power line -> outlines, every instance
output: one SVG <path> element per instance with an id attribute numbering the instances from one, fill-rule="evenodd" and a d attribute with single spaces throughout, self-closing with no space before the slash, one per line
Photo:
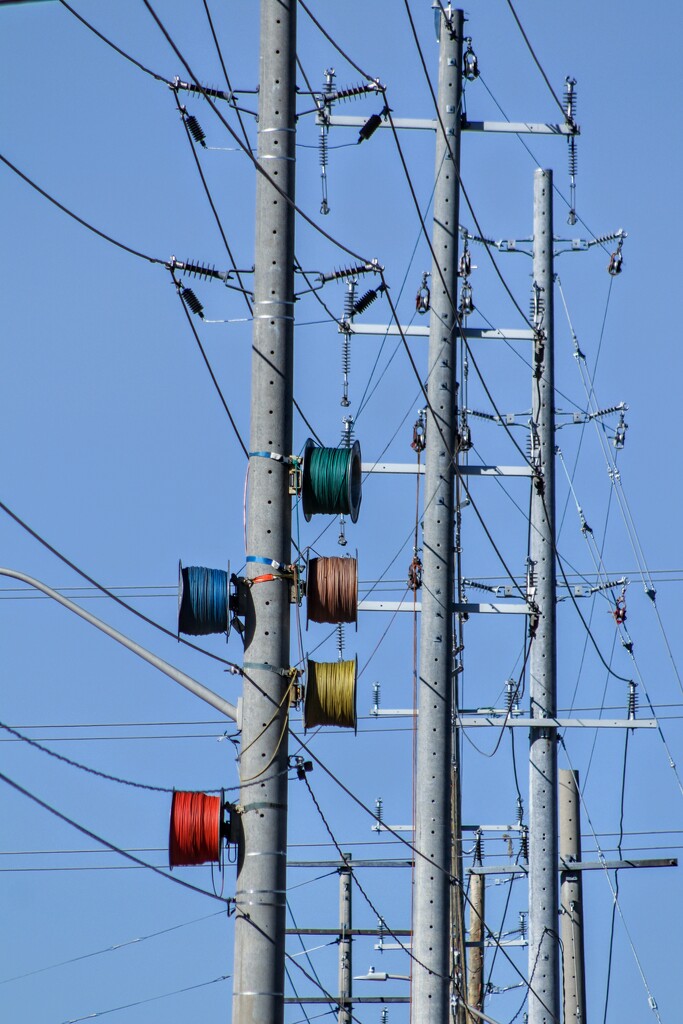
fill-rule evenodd
<path id="1" fill-rule="evenodd" d="M 4 164 L 33 189 L 68 216 L 94 234 L 126 252 L 154 265 L 166 266 L 166 261 L 146 254 L 116 239 L 84 219 L 60 202 L 23 172 L 5 156 L 0 153 L 0 161 Z"/>
<path id="2" fill-rule="evenodd" d="M 11 779 L 6 775 L 0 772 L 0 780 L 57 818 L 101 845 L 131 861 L 138 866 L 145 868 L 162 877 L 189 890 L 218 901 L 229 906 L 233 900 L 224 898 L 185 881 L 179 877 L 173 876 L 153 865 L 149 864 L 132 854 L 119 847 L 76 822 Z"/>
<path id="3" fill-rule="evenodd" d="M 201 923 L 216 917 L 224 915 L 224 911 L 219 911 L 147 934 L 123 941 L 107 947 L 39 968 L 17 975 L 0 980 L 0 985 L 7 984 L 63 967 L 108 953 L 115 952 L 126 947 L 139 944 L 150 939 L 165 935 L 197 923 Z"/>

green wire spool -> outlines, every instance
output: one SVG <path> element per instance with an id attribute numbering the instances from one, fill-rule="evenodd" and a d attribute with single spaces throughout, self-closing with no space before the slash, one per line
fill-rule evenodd
<path id="1" fill-rule="evenodd" d="M 304 447 L 302 494 L 303 513 L 308 522 L 314 514 L 348 515 L 355 524 L 358 518 L 362 495 L 361 451 L 359 442 L 355 441 L 351 448 L 319 448 L 310 437 Z"/>

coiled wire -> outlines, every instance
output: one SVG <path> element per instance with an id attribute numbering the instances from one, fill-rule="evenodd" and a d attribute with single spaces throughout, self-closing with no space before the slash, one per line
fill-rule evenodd
<path id="1" fill-rule="evenodd" d="M 349 448 L 318 448 L 310 437 L 305 445 L 303 472 L 302 499 L 304 516 L 308 520 L 315 514 L 349 515 L 354 523 L 357 521 L 361 502 L 361 454 L 358 440 Z"/>
<path id="2" fill-rule="evenodd" d="M 228 573 L 224 570 L 214 569 L 198 566 L 191 566 L 183 568 L 181 564 L 179 579 L 179 602 L 178 629 L 179 633 L 196 636 L 228 632 Z"/>
<path id="3" fill-rule="evenodd" d="M 304 731 L 319 726 L 333 726 L 356 729 L 356 700 L 357 660 L 328 663 L 320 663 L 307 659 L 307 680 L 303 714 Z"/>
<path id="4" fill-rule="evenodd" d="M 169 835 L 169 864 L 171 868 L 178 866 L 195 865 L 211 862 L 220 862 L 221 842 L 222 797 L 208 795 L 201 792 L 175 791 L 172 798 Z"/>
<path id="5" fill-rule="evenodd" d="M 307 601 L 307 620 L 320 623 L 355 623 L 357 619 L 358 591 L 357 559 L 349 557 L 321 557 L 309 559 L 308 565 L 306 591 Z"/>

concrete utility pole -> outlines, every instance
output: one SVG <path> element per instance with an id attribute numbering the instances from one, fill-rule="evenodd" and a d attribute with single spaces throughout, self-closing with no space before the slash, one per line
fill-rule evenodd
<path id="1" fill-rule="evenodd" d="M 582 871 L 573 871 L 568 867 L 562 868 L 560 876 L 561 932 L 563 954 L 564 1016 L 565 1024 L 586 1024 L 585 970 L 583 928 Z M 559 770 L 560 845 L 560 859 L 568 865 L 581 860 L 580 803 L 578 771 Z"/>
<path id="2" fill-rule="evenodd" d="M 288 678 L 281 673 L 289 670 L 290 598 L 288 581 L 280 579 L 256 584 L 247 590 L 243 700 L 240 814 L 241 827 L 236 892 L 233 1024 L 281 1024 L 284 1016 L 284 968 L 285 964 L 288 722 Z M 296 0 L 261 0 L 258 163 L 282 194 L 259 172 L 256 177 L 256 225 L 250 452 L 273 452 L 288 458 L 292 452 L 294 232 Z M 250 458 L 247 556 L 291 564 L 291 502 L 288 490 L 288 464 L 252 454 Z M 247 562 L 249 578 L 264 573 L 264 566 L 258 562 Z"/>
<path id="3" fill-rule="evenodd" d="M 339 983 L 338 988 L 340 1000 L 348 1001 L 338 1010 L 338 1024 L 351 1024 L 352 1018 L 352 1006 L 350 1002 L 352 995 L 352 882 L 351 854 L 344 854 L 345 864 L 339 868 Z"/>
<path id="4" fill-rule="evenodd" d="M 557 764 L 556 729 L 542 727 L 541 719 L 556 716 L 556 660 L 555 477 L 554 348 L 552 171 L 537 169 L 534 176 L 533 288 L 535 341 L 534 377 L 532 383 L 532 459 L 536 472 L 532 483 L 531 524 L 532 595 L 538 610 L 538 621 L 534 626 L 530 654 L 530 714 L 540 722 L 530 730 L 529 967 L 529 1024 L 550 1024 L 560 1019 L 559 982 L 557 803 Z"/>
<path id="5" fill-rule="evenodd" d="M 423 543 L 423 583 L 416 767 L 415 871 L 414 875 L 411 1010 L 411 1024 L 440 1024 L 450 1019 L 450 988 L 452 950 L 450 921 L 451 828 L 451 786 L 453 685 L 454 517 L 454 487 L 456 439 L 456 369 L 459 175 L 463 12 L 449 7 L 440 16 L 438 108 L 448 142 L 438 126 L 436 134 L 436 182 L 434 200 L 432 288 L 427 382 L 430 407 L 427 411 Z"/>

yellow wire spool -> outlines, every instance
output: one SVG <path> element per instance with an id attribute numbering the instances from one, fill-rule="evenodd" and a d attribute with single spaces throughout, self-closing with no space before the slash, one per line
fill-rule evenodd
<path id="1" fill-rule="evenodd" d="M 307 681 L 303 715 L 305 730 L 318 726 L 328 725 L 355 729 L 357 721 L 356 706 L 357 660 L 320 663 L 307 659 Z"/>

